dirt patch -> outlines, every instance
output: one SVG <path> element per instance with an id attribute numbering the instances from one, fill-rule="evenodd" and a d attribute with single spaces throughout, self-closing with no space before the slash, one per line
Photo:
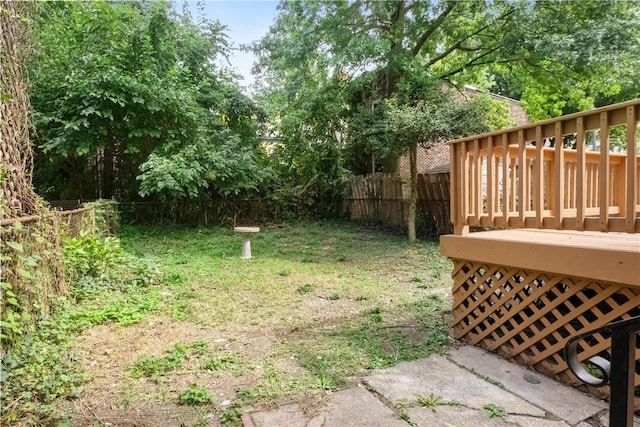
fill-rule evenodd
<path id="1" fill-rule="evenodd" d="M 135 325 L 121 326 L 111 324 L 91 327 L 76 341 L 82 356 L 82 366 L 93 377 L 86 385 L 80 398 L 65 403 L 63 408 L 72 418 L 74 426 L 219 426 L 221 413 L 234 401 L 238 390 L 254 387 L 265 382 L 267 365 L 296 378 L 305 375 L 305 369 L 301 367 L 295 354 L 283 353 L 281 344 L 295 340 L 305 341 L 319 328 L 336 326 L 345 318 L 362 316 L 369 310 L 374 302 L 345 297 L 333 301 L 323 296 L 309 294 L 296 308 L 291 308 L 286 317 L 273 318 L 268 326 L 266 320 L 254 325 L 231 325 L 209 327 L 186 321 L 178 321 L 165 316 L 153 316 Z M 181 367 L 165 374 L 137 378 L 129 371 L 136 361 L 146 357 L 162 358 L 176 345 L 189 346 L 207 346 L 202 355 L 189 350 Z M 194 406 L 178 404 L 178 395 L 194 384 L 211 392 L 215 400 L 209 404 Z M 232 354 L 237 360 L 237 369 L 214 371 L 203 367 L 208 358 Z M 391 327 L 411 332 L 420 322 L 409 313 L 394 312 L 395 323 Z M 297 401 L 311 413 L 323 402 L 324 394 L 319 392 L 299 397 Z M 379 299 L 376 303 L 393 307 L 392 300 Z M 427 291 L 413 291 L 424 296 Z M 416 329 L 415 340 L 420 338 Z"/>
<path id="2" fill-rule="evenodd" d="M 263 359 L 274 351 L 278 338 L 257 326 L 230 326 L 207 328 L 188 322 L 179 322 L 163 316 L 155 316 L 138 324 L 126 327 L 114 325 L 101 325 L 90 328 L 78 339 L 78 346 L 83 355 L 82 362 L 83 367 L 93 378 L 85 386 L 81 398 L 67 403 L 67 411 L 72 414 L 73 425 L 82 426 L 95 425 L 96 422 L 109 423 L 114 426 L 150 426 L 219 425 L 217 413 L 233 400 L 236 390 L 258 383 L 263 378 L 263 366 L 249 362 Z M 198 356 L 188 355 L 183 368 L 154 378 L 133 378 L 127 371 L 140 357 L 161 357 L 176 344 L 190 345 L 195 343 L 208 343 L 207 354 Z M 187 389 L 193 383 L 212 392 L 215 399 L 214 403 L 195 407 L 177 404 L 179 393 Z M 239 368 L 236 372 L 216 372 L 198 367 L 206 358 L 217 355 L 231 354 L 237 355 Z M 296 369 L 295 360 L 285 363 L 289 369 Z"/>

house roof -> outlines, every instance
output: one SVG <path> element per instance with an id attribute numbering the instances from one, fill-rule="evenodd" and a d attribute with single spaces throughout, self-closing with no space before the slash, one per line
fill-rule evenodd
<path id="1" fill-rule="evenodd" d="M 418 154 L 418 168 L 420 173 L 429 174 L 445 173 L 449 171 L 450 167 L 450 150 L 446 141 L 442 141 L 434 146 Z M 528 117 L 518 101 L 510 98 L 470 86 L 465 86 L 464 90 L 461 92 L 461 96 L 470 97 L 480 93 L 487 94 L 493 99 L 508 102 L 510 110 L 509 113 L 509 118 L 519 126 L 530 123 Z"/>

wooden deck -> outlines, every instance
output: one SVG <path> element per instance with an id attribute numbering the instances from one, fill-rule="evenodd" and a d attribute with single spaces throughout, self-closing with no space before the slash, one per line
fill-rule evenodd
<path id="1" fill-rule="evenodd" d="M 570 338 L 616 321 L 640 315 L 640 160 L 638 140 L 640 132 L 640 103 L 640 99 L 502 131 L 460 139 L 451 143 L 451 221 L 456 235 L 441 236 L 441 253 L 453 261 L 453 329 L 456 338 L 499 354 L 571 384 L 580 384 L 564 360 L 563 347 Z M 610 360 L 610 337 L 601 332 L 580 343 L 578 357 L 582 362 L 595 355 Z M 640 340 L 637 340 L 635 385 L 640 386 Z M 597 395 L 608 395 L 607 389 L 592 390 Z"/>
<path id="2" fill-rule="evenodd" d="M 623 284 L 640 288 L 640 234 L 587 232 L 564 230 L 522 229 L 477 232 L 462 236 L 458 235 L 441 236 L 441 253 L 450 258 L 515 267 L 573 277 L 590 279 L 599 282 Z"/>

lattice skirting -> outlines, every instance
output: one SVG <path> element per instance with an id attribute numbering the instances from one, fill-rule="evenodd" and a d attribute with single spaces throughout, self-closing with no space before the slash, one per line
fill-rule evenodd
<path id="1" fill-rule="evenodd" d="M 568 338 L 618 320 L 640 315 L 640 288 L 633 288 L 611 283 L 597 283 L 587 279 L 560 276 L 547 273 L 462 260 L 453 259 L 453 316 L 455 337 L 469 344 L 479 346 L 572 385 L 581 384 L 570 371 L 561 353 Z M 582 345 L 579 359 L 584 360 L 595 355 L 610 358 L 610 337 L 598 333 Z M 640 387 L 640 339 L 638 339 L 636 354 L 636 368 L 635 385 Z M 609 394 L 606 388 L 591 391 L 601 395 Z"/>

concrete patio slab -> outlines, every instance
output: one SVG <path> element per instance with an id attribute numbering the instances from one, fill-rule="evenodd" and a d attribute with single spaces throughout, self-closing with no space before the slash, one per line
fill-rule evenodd
<path id="1" fill-rule="evenodd" d="M 432 393 L 449 402 L 454 401 L 466 408 L 479 409 L 488 404 L 493 404 L 504 408 L 507 413 L 541 417 L 545 417 L 545 411 L 510 393 L 493 384 L 489 383 L 441 356 L 433 355 L 428 358 L 410 362 L 401 363 L 391 368 L 379 370 L 364 379 L 364 382 L 393 403 L 400 401 L 416 402 L 416 395 L 427 396 Z"/>
<path id="2" fill-rule="evenodd" d="M 408 409 L 407 412 L 411 421 L 413 421 L 417 427 L 430 427 L 434 426 L 451 427 L 513 427 L 513 425 L 507 423 L 501 418 L 489 418 L 480 410 L 461 407 L 444 406 L 440 406 L 433 410 L 429 408 L 421 407 Z"/>
<path id="3" fill-rule="evenodd" d="M 604 426 L 604 427 L 608 426 L 609 416 L 609 411 L 607 410 L 600 413 L 591 420 L 588 420 L 591 422 L 583 422 L 579 423 L 576 427 L 583 427 Z M 640 427 L 640 416 L 635 415 L 633 421 L 633 427 Z"/>
<path id="4" fill-rule="evenodd" d="M 271 411 L 257 411 L 243 415 L 243 423 L 245 427 L 276 427 L 280 426 L 295 427 L 353 427 L 357 426 L 386 427 L 408 427 L 408 424 L 372 394 L 362 387 L 355 387 L 334 393 L 330 396 L 326 405 L 315 414 L 305 414 L 297 404 L 286 405 Z"/>
<path id="5" fill-rule="evenodd" d="M 519 416 L 496 417 L 490 418 L 481 410 L 461 407 L 443 406 L 439 406 L 433 409 L 421 407 L 417 408 L 410 408 L 407 412 L 412 422 L 418 427 L 429 427 L 433 426 L 452 427 L 499 427 L 503 426 L 516 427 L 571 427 L 567 423 L 560 421 L 547 420 L 543 418 L 517 415 Z"/>
<path id="6" fill-rule="evenodd" d="M 461 346 L 448 352 L 449 359 L 458 364 L 470 369 L 497 382 L 507 390 L 518 396 L 573 425 L 596 415 L 608 407 L 606 403 L 543 375 L 479 348 L 470 346 Z"/>

